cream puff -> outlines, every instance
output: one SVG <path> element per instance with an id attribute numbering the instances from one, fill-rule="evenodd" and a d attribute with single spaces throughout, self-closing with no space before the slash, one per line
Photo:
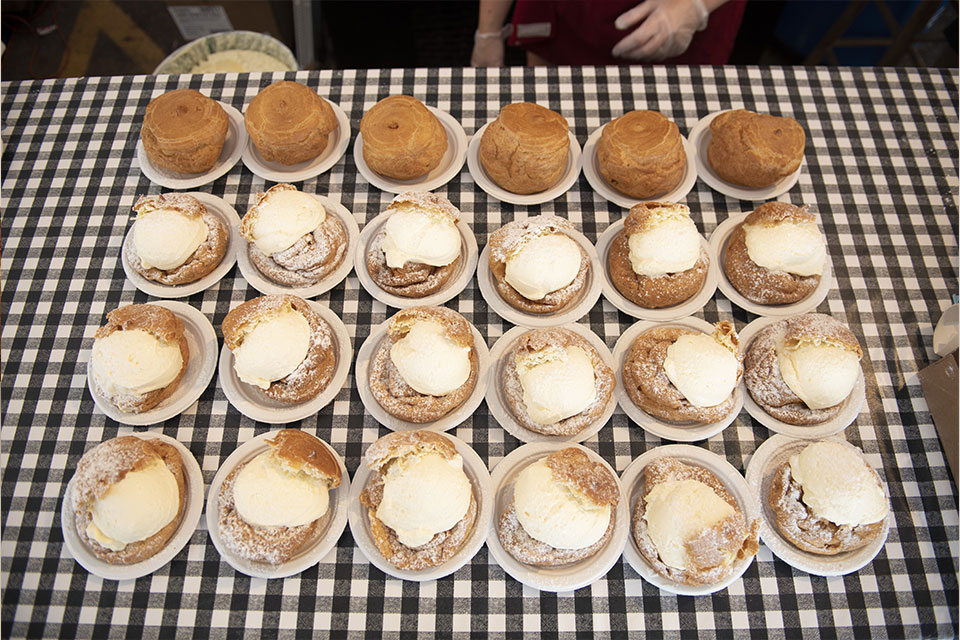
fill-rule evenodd
<path id="1" fill-rule="evenodd" d="M 376 173 L 397 180 L 410 180 L 427 174 L 439 165 L 448 147 L 447 133 L 442 123 L 426 106 L 414 97 L 403 95 L 394 95 L 381 100 L 367 111 L 360 124 L 360 134 L 362 138 L 362 155 L 368 167 Z"/>
<path id="2" fill-rule="evenodd" d="M 252 299 L 232 309 L 223 320 L 222 327 L 225 343 L 234 357 L 233 369 L 240 381 L 257 389 L 272 399 L 291 404 L 307 401 L 319 395 L 329 384 L 337 364 L 333 333 L 328 323 L 301 298 L 290 295 L 271 295 Z"/>
<path id="3" fill-rule="evenodd" d="M 175 314 L 160 306 L 146 304 L 121 307 L 107 314 L 108 323 L 96 331 L 89 366 L 91 367 L 96 388 L 112 404 L 126 413 L 140 413 L 152 409 L 175 392 L 187 368 L 190 356 L 183 323 Z"/>
<path id="4" fill-rule="evenodd" d="M 219 535 L 227 548 L 236 555 L 249 561 L 280 565 L 296 555 L 317 532 L 329 508 L 331 490 L 341 486 L 341 470 L 335 455 L 316 437 L 300 430 L 284 429 L 266 441 L 270 446 L 268 450 L 239 465 L 228 474 L 221 485 L 217 505 Z"/>
<path id="5" fill-rule="evenodd" d="M 420 571 L 444 564 L 461 549 L 475 526 L 479 506 L 472 483 L 463 470 L 463 461 L 454 444 L 442 434 L 423 430 L 391 433 L 372 444 L 365 453 L 364 462 L 374 473 L 360 496 L 360 502 L 367 510 L 371 535 L 376 546 L 389 563 L 401 570 Z"/>
<path id="6" fill-rule="evenodd" d="M 608 255 L 608 267 L 611 281 L 619 292 L 630 301 L 642 307 L 652 309 L 667 307 L 683 303 L 697 294 L 705 282 L 710 261 L 709 256 L 702 246 L 702 238 L 690 216 L 690 210 L 686 205 L 666 202 L 645 202 L 633 206 L 624 221 L 624 228 L 612 241 Z"/>
<path id="7" fill-rule="evenodd" d="M 571 447 L 553 453 L 529 465 L 518 474 L 513 487 L 513 499 L 497 521 L 497 534 L 502 547 L 520 562 L 531 565 L 551 567 L 564 565 L 590 558 L 605 546 L 613 534 L 620 491 L 616 477 L 601 463 L 592 461 L 581 449 Z"/>
<path id="8" fill-rule="evenodd" d="M 276 184 L 264 193 L 258 193 L 257 201 L 242 218 L 240 233 L 248 242 L 248 250 L 251 261 L 264 276 L 277 283 L 293 287 L 308 287 L 321 281 L 339 267 L 347 253 L 347 233 L 343 223 L 314 196 L 297 190 L 295 186 L 288 184 Z"/>
<path id="9" fill-rule="evenodd" d="M 147 440 L 132 436 L 121 436 L 102 443 L 85 453 L 79 462 L 72 483 L 71 498 L 75 529 L 82 543 L 96 557 L 111 564 L 129 565 L 147 560 L 165 548 L 182 521 L 185 507 L 186 483 L 183 461 L 176 447 L 156 439 Z"/>
<path id="10" fill-rule="evenodd" d="M 776 419 L 794 425 L 808 425 L 822 423 L 838 415 L 844 403 L 851 393 L 861 372 L 862 350 L 854 334 L 838 320 L 823 314 L 804 314 L 776 322 L 763 328 L 754 338 L 747 348 L 744 362 L 746 387 L 752 398 L 763 410 Z"/>
<path id="11" fill-rule="evenodd" d="M 801 164 L 805 145 L 805 133 L 802 126 L 792 118 L 775 116 L 739 109 L 721 113 L 710 122 L 711 137 L 707 151 L 707 159 L 711 167 L 722 179 L 735 184 L 751 188 L 767 187 L 796 171 Z"/>
<path id="12" fill-rule="evenodd" d="M 461 315 L 445 307 L 413 307 L 399 312 L 390 319 L 385 336 L 371 357 L 369 367 L 369 386 L 374 399 L 391 415 L 405 421 L 420 424 L 435 421 L 459 407 L 474 390 L 479 376 L 479 361 L 470 324 Z"/>
<path id="13" fill-rule="evenodd" d="M 460 211 L 444 196 L 427 192 L 408 192 L 396 196 L 386 210 L 388 216 L 382 228 L 372 241 L 366 256 L 367 269 L 374 282 L 388 293 L 402 297 L 421 298 L 437 292 L 450 280 L 462 258 L 463 244 L 457 223 L 460 219 Z"/>
<path id="14" fill-rule="evenodd" d="M 264 88 L 251 101 L 244 115 L 245 128 L 251 140 L 262 157 L 268 161 L 291 165 L 312 160 L 321 154 L 327 146 L 329 136 L 338 126 L 335 113 L 330 105 L 311 88 L 293 81 L 278 81 Z"/>
<path id="15" fill-rule="evenodd" d="M 591 263 L 585 251 L 569 234 L 575 228 L 568 220 L 552 215 L 540 215 L 510 222 L 491 234 L 489 240 L 489 266 L 496 282 L 497 290 L 502 298 L 512 306 L 522 311 L 539 314 L 558 312 L 570 305 L 584 289 Z"/>
<path id="16" fill-rule="evenodd" d="M 486 127 L 481 138 L 479 153 L 480 162 L 492 180 L 505 190 L 518 194 L 530 194 L 544 191 L 556 183 L 565 169 L 569 153 L 569 126 L 566 119 L 558 113 L 537 104 L 522 102 L 507 105 L 502 108 L 498 117 Z"/>
<path id="17" fill-rule="evenodd" d="M 683 178 L 687 162 L 682 140 L 678 126 L 658 111 L 638 110 L 629 112 L 609 122 L 603 129 L 596 147 L 596 169 L 612 187 L 633 198 L 644 199 L 667 193 L 676 187 Z"/>
<path id="18" fill-rule="evenodd" d="M 161 168 L 181 173 L 204 173 L 213 168 L 219 158 L 227 135 L 229 118 L 223 108 L 214 100 L 192 89 L 180 89 L 165 93 L 152 100 L 147 106 L 142 124 L 140 136 L 145 153 L 151 162 Z"/>

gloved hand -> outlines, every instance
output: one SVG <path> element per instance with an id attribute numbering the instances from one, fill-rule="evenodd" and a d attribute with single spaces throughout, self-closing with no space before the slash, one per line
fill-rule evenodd
<path id="1" fill-rule="evenodd" d="M 498 67 L 504 65 L 505 51 L 505 44 L 500 32 L 495 33 L 485 34 L 475 34 L 475 40 L 470 62 L 471 66 L 476 67 Z"/>
<path id="2" fill-rule="evenodd" d="M 636 26 L 632 32 L 617 43 L 611 52 L 613 56 L 634 60 L 657 61 L 680 55 L 688 48 L 695 32 L 706 28 L 709 13 L 701 0 L 645 0 L 619 16 L 614 23 L 617 29 L 624 30 Z"/>

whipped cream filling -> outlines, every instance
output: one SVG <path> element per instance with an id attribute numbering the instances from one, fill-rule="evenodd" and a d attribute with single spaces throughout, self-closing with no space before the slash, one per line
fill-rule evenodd
<path id="1" fill-rule="evenodd" d="M 755 225 L 744 224 L 745 242 L 749 258 L 759 266 L 774 271 L 781 271 L 800 276 L 822 275 L 826 254 L 824 238 L 814 222 L 803 223 L 783 222 L 774 225 L 759 224 Z"/>
<path id="2" fill-rule="evenodd" d="M 629 257 L 633 271 L 639 275 L 653 277 L 685 271 L 692 268 L 699 258 L 701 250 L 701 238 L 694 223 L 689 216 L 678 213 L 668 217 L 649 228 L 632 234 L 628 236 Z"/>
<path id="3" fill-rule="evenodd" d="M 667 350 L 667 354 L 663 365 L 665 373 L 671 382 L 694 407 L 709 407 L 718 405 L 725 401 L 736 386 L 738 379 L 739 363 L 735 355 L 726 347 L 709 335 L 701 334 L 680 336 Z"/>
<path id="4" fill-rule="evenodd" d="M 549 348 L 537 353 L 517 356 L 516 364 L 523 393 L 523 402 L 531 419 L 536 423 L 546 425 L 554 424 L 581 412 L 591 405 L 596 398 L 595 371 L 589 356 L 579 346 L 569 346 L 565 348 L 557 347 Z"/>
<path id="5" fill-rule="evenodd" d="M 285 377 L 294 371 L 306 357 L 309 350 L 311 339 L 310 325 L 301 313 L 293 309 L 285 309 L 260 320 L 248 331 L 239 347 L 234 350 L 234 369 L 241 381 L 265 389 L 269 388 L 270 384 Z"/>
<path id="6" fill-rule="evenodd" d="M 889 504 L 874 474 L 858 452 L 848 446 L 835 442 L 819 442 L 810 445 L 789 460 L 792 475 L 802 487 L 802 500 L 813 512 L 838 525 L 856 526 L 878 522 L 887 516 Z"/>
<path id="7" fill-rule="evenodd" d="M 504 278 L 516 291 L 529 300 L 541 300 L 548 294 L 571 284 L 579 272 L 582 258 L 580 247 L 574 240 L 563 234 L 547 234 L 533 237 L 526 242 L 519 251 L 506 258 Z"/>
<path id="8" fill-rule="evenodd" d="M 159 457 L 142 469 L 129 472 L 118 482 L 110 487 L 90 508 L 91 520 L 86 529 L 87 535 L 102 546 L 113 551 L 121 551 L 128 545 L 151 537 L 170 523 L 179 512 L 180 496 L 176 478 Z"/>
<path id="9" fill-rule="evenodd" d="M 689 543 L 709 529 L 736 514 L 735 509 L 714 492 L 708 485 L 692 479 L 670 480 L 658 484 L 647 494 L 644 517 L 650 537 L 656 547 L 661 560 L 668 566 L 682 570 L 696 568 L 689 555 Z"/>
<path id="10" fill-rule="evenodd" d="M 260 204 L 252 229 L 250 238 L 263 253 L 269 256 L 289 248 L 303 236 L 311 233 L 326 220 L 326 212 L 321 202 L 314 195 L 292 190 L 271 192 Z"/>
<path id="11" fill-rule="evenodd" d="M 294 527 L 309 524 L 326 513 L 329 505 L 329 492 L 327 484 L 302 471 L 292 472 L 284 468 L 271 451 L 265 451 L 251 460 L 237 473 L 233 488 L 234 503 L 240 517 L 250 525 L 261 527 Z"/>
<path id="12" fill-rule="evenodd" d="M 117 330 L 107 336 L 94 341 L 90 363 L 97 383 L 107 396 L 138 396 L 167 386 L 178 376 L 183 365 L 183 359 L 178 344 L 161 342 L 152 334 L 141 329 Z"/>
<path id="13" fill-rule="evenodd" d="M 289 66 L 273 56 L 257 51 L 238 49 L 228 49 L 212 53 L 204 60 L 194 65 L 189 72 L 194 74 L 199 73 L 261 72 L 290 71 Z"/>
<path id="14" fill-rule="evenodd" d="M 544 458 L 524 468 L 517 477 L 514 487 L 514 504 L 518 519 L 524 530 L 534 539 L 559 549 L 580 549 L 590 546 L 601 539 L 610 523 L 611 505 L 599 505 L 567 484 L 557 481 Z"/>
<path id="15" fill-rule="evenodd" d="M 408 455 L 389 464 L 384 475 L 383 495 L 375 516 L 394 531 L 402 544 L 414 548 L 426 544 L 438 533 L 449 530 L 463 518 L 469 509 L 472 493 L 471 483 L 463 471 L 462 457 L 458 454 L 451 460 L 436 453 L 428 452 L 417 455 Z"/>
<path id="16" fill-rule="evenodd" d="M 208 237 L 209 229 L 201 216 L 188 216 L 175 209 L 162 208 L 139 214 L 134 225 L 133 240 L 135 250 L 144 268 L 155 268 L 163 270 L 174 269 L 184 264 L 188 259 Z"/>
<path id="17" fill-rule="evenodd" d="M 776 344 L 779 366 L 782 378 L 789 388 L 811 409 L 823 409 L 839 404 L 851 393 L 860 372 L 859 355 L 842 347 L 826 343 L 801 342 L 797 345 L 787 346 L 781 343 Z"/>
<path id="18" fill-rule="evenodd" d="M 448 265 L 458 258 L 461 251 L 461 239 L 459 231 L 453 221 L 444 216 L 432 215 L 424 211 L 415 209 L 397 211 L 389 215 L 384 226 L 385 235 L 380 245 L 389 268 L 400 268 L 409 262 L 439 267 Z"/>
<path id="19" fill-rule="evenodd" d="M 440 324 L 426 320 L 420 320 L 413 324 L 406 335 L 391 346 L 389 357 L 406 383 L 420 394 L 439 396 L 445 395 L 462 386 L 468 380 L 471 370 L 470 347 L 459 345 L 448 337 Z"/>

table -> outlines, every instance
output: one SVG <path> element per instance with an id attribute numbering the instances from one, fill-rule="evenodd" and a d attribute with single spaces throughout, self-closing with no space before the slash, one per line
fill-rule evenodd
<path id="1" fill-rule="evenodd" d="M 59 514 L 65 486 L 83 452 L 102 440 L 130 431 L 96 411 L 84 379 L 93 333 L 119 304 L 149 302 L 124 276 L 118 255 L 136 196 L 163 191 L 140 173 L 134 155 L 141 118 L 149 99 L 174 88 L 192 87 L 241 109 L 279 74 L 109 77 L 3 84 L 2 307 L 2 632 L 5 637 L 234 636 L 245 630 L 273 637 L 332 630 L 358 638 L 366 628 L 387 639 L 410 632 L 438 636 L 532 632 L 622 637 L 625 630 L 675 636 L 682 630 L 708 637 L 751 629 L 767 636 L 851 637 L 957 636 L 958 496 L 915 373 L 932 359 L 932 327 L 957 290 L 957 70 L 637 66 L 588 68 L 429 69 L 303 72 L 288 74 L 344 107 L 355 135 L 364 111 L 386 95 L 405 92 L 454 115 L 471 135 L 509 101 L 537 101 L 566 115 L 581 145 L 596 127 L 632 108 L 655 108 L 675 120 L 684 134 L 706 113 L 737 106 L 796 117 L 807 130 L 806 163 L 798 184 L 781 200 L 809 204 L 822 218 L 837 284 L 819 310 L 845 321 L 862 340 L 868 403 L 845 435 L 882 472 L 890 490 L 894 521 L 886 546 L 874 562 L 852 576 L 812 577 L 774 558 L 764 546 L 742 580 L 710 597 L 669 596 L 646 583 L 622 560 L 600 581 L 573 594 L 537 593 L 506 576 L 483 547 L 472 562 L 444 580 L 416 585 L 388 578 L 363 558 L 347 529 L 324 561 L 296 577 L 269 582 L 240 575 L 219 558 L 202 521 L 187 547 L 166 567 L 133 583 L 108 582 L 88 574 L 64 551 Z M 466 168 L 441 191 L 466 213 L 482 248 L 489 232 L 518 215 L 552 213 L 567 217 L 592 240 L 625 211 L 593 193 L 583 176 L 566 195 L 538 207 L 511 206 L 477 189 Z M 273 427 L 246 419 L 229 405 L 215 377 L 193 409 L 155 428 L 185 444 L 199 460 L 207 483 L 237 445 Z M 299 425 L 331 443 L 354 473 L 367 446 L 387 431 L 365 414 L 352 377 L 335 402 Z M 392 197 L 363 181 L 349 152 L 331 171 L 299 186 L 305 191 L 337 195 L 361 224 L 380 213 Z M 370 298 L 354 276 L 318 299 L 342 316 L 357 349 L 374 326 L 395 312 Z M 618 408 L 610 424 L 585 443 L 619 470 L 662 441 L 639 430 Z M 468 442 L 491 467 L 520 444 L 493 421 L 484 403 L 472 418 L 451 433 Z M 731 427 L 701 445 L 725 457 L 742 472 L 751 453 L 771 434 L 743 412 Z M 186 299 L 218 327 L 230 307 L 257 295 L 235 268 L 218 286 Z M 706 235 L 725 217 L 757 206 L 720 195 L 700 181 L 686 201 Z M 202 190 L 221 196 L 243 213 L 256 191 L 269 187 L 241 165 Z M 492 343 L 509 327 L 484 304 L 475 281 L 450 306 L 464 314 Z M 582 320 L 611 346 L 634 321 L 603 300 Z M 699 315 L 710 322 L 731 317 L 741 329 L 752 317 L 718 293 Z"/>

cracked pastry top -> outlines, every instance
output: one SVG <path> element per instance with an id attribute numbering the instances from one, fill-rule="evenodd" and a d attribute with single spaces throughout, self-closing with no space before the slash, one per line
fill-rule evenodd
<path id="1" fill-rule="evenodd" d="M 604 127 L 596 147 L 597 170 L 609 184 L 617 190 L 633 198 L 645 199 L 669 192 L 683 180 L 687 161 L 681 135 L 676 124 L 659 112 L 647 110 L 635 110 L 611 121 Z"/>
<path id="2" fill-rule="evenodd" d="M 244 114 L 244 122 L 247 133 L 260 154 L 267 161 L 290 165 L 306 162 L 320 155 L 327 146 L 330 133 L 336 130 L 338 126 L 335 113 L 329 103 L 308 86 L 292 81 L 278 81 L 264 88 L 251 100 Z"/>
<path id="3" fill-rule="evenodd" d="M 497 185 L 510 192 L 523 195 L 544 191 L 556 183 L 565 169 L 569 153 L 569 125 L 562 115 L 538 104 L 522 102 L 505 105 L 496 119 L 487 126 L 481 138 L 479 153 L 479 160 L 490 177 Z"/>
<path id="4" fill-rule="evenodd" d="M 394 95 L 381 100 L 367 111 L 360 124 L 360 133 L 363 142 L 362 149 L 363 158 L 370 169 L 377 173 L 396 180 L 410 180 L 424 175 L 438 167 L 448 147 L 447 133 L 442 123 L 424 104 L 412 96 Z"/>
<path id="5" fill-rule="evenodd" d="M 219 158 L 227 135 L 229 118 L 223 108 L 214 100 L 192 89 L 180 89 L 165 93 L 155 98 L 147 105 L 141 129 L 140 136 L 145 153 L 152 163 L 164 169 L 190 174 L 206 172 L 213 168 Z"/>
<path id="6" fill-rule="evenodd" d="M 803 128 L 794 118 L 780 117 L 739 109 L 720 113 L 710 124 L 711 137 L 707 151 L 707 162 L 721 178 L 731 183 L 751 188 L 760 188 L 770 186 L 796 171 L 802 162 L 805 144 L 805 133 Z"/>

